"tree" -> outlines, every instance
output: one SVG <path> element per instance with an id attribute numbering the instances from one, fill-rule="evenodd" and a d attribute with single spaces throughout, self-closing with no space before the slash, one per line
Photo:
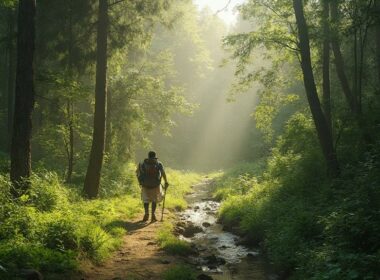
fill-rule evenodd
<path id="1" fill-rule="evenodd" d="M 95 97 L 95 103 L 94 124 L 92 145 L 90 155 L 84 186 L 84 193 L 89 198 L 93 198 L 97 197 L 99 190 L 99 186 L 104 153 L 105 143 L 106 112 L 107 78 L 107 52 L 108 20 L 108 0 L 99 0 L 99 5 L 97 29 L 97 53 L 96 74 Z"/>
<path id="2" fill-rule="evenodd" d="M 87 148 L 91 131 L 88 114 L 90 110 L 82 106 L 92 101 L 89 97 L 93 82 L 91 78 L 95 59 L 96 33 L 96 8 L 93 1 L 76 1 L 72 0 L 64 1 L 39 0 L 36 28 L 41 36 L 37 36 L 36 67 L 37 76 L 36 83 L 37 92 L 36 97 L 35 126 L 32 147 L 34 146 L 34 158 L 53 168 L 65 177 L 66 182 L 70 182 L 73 174 L 77 174 L 84 171 L 79 159 L 88 154 L 88 150 L 82 148 L 83 143 Z"/>
<path id="3" fill-rule="evenodd" d="M 338 1 L 330 1 L 331 16 L 331 20 L 333 24 L 334 28 L 333 30 L 333 34 L 331 38 L 331 44 L 334 55 L 334 59 L 336 71 L 344 94 L 347 102 L 352 113 L 356 116 L 359 114 L 360 110 L 357 98 L 353 93 L 349 84 L 347 76 L 345 70 L 345 66 L 343 56 L 341 51 L 337 26 L 339 21 L 338 18 L 339 15 L 338 10 Z"/>
<path id="4" fill-rule="evenodd" d="M 33 67 L 35 43 L 35 24 L 36 4 L 35 0 L 19 0 L 18 21 L 17 50 L 16 84 L 15 89 L 15 102 L 14 121 L 12 137 L 11 152 L 11 167 L 10 176 L 15 188 L 15 196 L 19 191 L 23 191 L 29 187 L 29 183 L 22 180 L 29 178 L 31 174 L 31 150 L 32 116 L 34 105 L 34 71 Z"/>
<path id="5" fill-rule="evenodd" d="M 330 77 L 330 41 L 329 12 L 329 0 L 322 0 L 322 17 L 323 39 L 322 62 L 323 90 L 323 107 L 326 118 L 329 128 L 332 134 L 331 104 L 331 100 Z"/>
<path id="6" fill-rule="evenodd" d="M 304 14 L 303 5 L 302 0 L 293 0 L 293 6 L 295 13 L 298 30 L 299 45 L 301 56 L 301 65 L 306 93 L 309 105 L 312 115 L 321 147 L 326 160 L 329 172 L 332 176 L 336 176 L 339 172 L 339 164 L 334 149 L 332 135 L 325 117 L 322 110 L 317 91 L 315 83 L 311 60 L 310 45 L 308 32 L 308 28 Z"/>
<path id="7" fill-rule="evenodd" d="M 376 31 L 376 58 L 378 74 L 378 80 L 380 83 L 380 2 L 379 0 L 375 0 L 375 12 L 374 10 L 375 15 L 377 15 L 375 19 Z"/>

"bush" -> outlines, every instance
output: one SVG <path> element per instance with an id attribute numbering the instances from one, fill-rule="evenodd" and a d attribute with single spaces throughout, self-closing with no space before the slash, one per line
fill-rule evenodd
<path id="1" fill-rule="evenodd" d="M 16 278 L 20 269 L 31 268 L 37 269 L 48 275 L 74 269 L 78 266 L 78 260 L 85 258 L 95 262 L 100 262 L 121 245 L 122 237 L 126 233 L 125 221 L 142 211 L 141 202 L 138 198 L 140 191 L 135 180 L 134 171 L 130 163 L 126 170 L 124 181 L 115 183 L 111 188 L 110 192 L 102 194 L 103 198 L 92 200 L 85 200 L 81 198 L 77 187 L 63 185 L 56 173 L 43 171 L 39 174 L 33 174 L 30 180 L 31 186 L 27 193 L 15 200 L 10 194 L 10 184 L 7 178 L 0 174 L 0 279 L 11 279 Z M 167 201 L 170 207 L 184 207 L 183 195 L 190 190 L 190 185 L 200 179 L 199 175 L 168 170 L 172 191 Z M 161 235 L 161 244 L 169 252 L 176 254 L 184 254 L 190 251 L 190 246 L 186 243 L 175 238 L 170 231 Z M 136 187 L 138 191 L 131 191 Z"/>
<path id="2" fill-rule="evenodd" d="M 380 273 L 378 262 L 380 254 L 380 242 L 378 235 L 380 228 L 380 145 L 374 145 L 371 151 L 366 153 L 355 165 L 350 160 L 342 169 L 342 174 L 339 179 L 331 180 L 325 176 L 325 164 L 310 120 L 298 113 L 288 122 L 284 135 L 280 137 L 267 162 L 266 170 L 261 174 L 246 175 L 246 173 L 230 172 L 225 181 L 218 180 L 215 193 L 224 199 L 219 214 L 220 220 L 227 225 L 238 225 L 245 236 L 253 242 L 260 242 L 278 271 L 295 279 L 379 279 Z"/>
<path id="3" fill-rule="evenodd" d="M 166 280 L 195 280 L 196 278 L 195 274 L 191 268 L 185 265 L 178 265 L 169 269 L 164 273 L 163 278 Z"/>

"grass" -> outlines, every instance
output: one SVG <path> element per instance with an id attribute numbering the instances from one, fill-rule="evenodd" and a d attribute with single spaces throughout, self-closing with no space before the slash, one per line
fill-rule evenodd
<path id="1" fill-rule="evenodd" d="M 107 185 L 107 191 L 101 191 L 101 198 L 93 200 L 86 200 L 81 197 L 80 192 L 81 187 L 64 185 L 55 173 L 45 171 L 33 175 L 31 182 L 32 187 L 28 193 L 15 201 L 9 194 L 10 183 L 6 177 L 0 174 L 0 279 L 17 279 L 19 270 L 30 268 L 39 270 L 46 276 L 74 271 L 78 268 L 80 260 L 87 259 L 93 262 L 98 263 L 104 260 L 121 245 L 122 236 L 126 233 L 123 221 L 129 220 L 142 211 L 139 188 L 134 175 L 134 165 L 130 164 L 125 167 L 123 175 L 118 183 L 111 175 L 105 175 L 102 183 L 103 187 Z M 201 179 L 200 175 L 168 170 L 168 177 L 171 183 L 167 198 L 167 207 L 173 209 L 181 209 L 187 206 L 183 198 L 184 194 L 190 190 L 190 185 Z M 185 252 L 189 247 L 184 243 L 174 238 L 168 231 L 162 231 L 160 242 L 169 252 L 176 253 Z"/>
<path id="2" fill-rule="evenodd" d="M 168 253 L 174 255 L 180 255 L 184 256 L 189 254 L 192 253 L 192 250 L 189 243 L 183 240 L 179 240 L 172 232 L 173 232 L 173 225 L 169 222 L 165 222 L 161 227 L 159 230 L 157 238 L 158 243 L 162 249 L 163 249 Z"/>
<path id="3" fill-rule="evenodd" d="M 380 153 L 380 144 L 359 161 L 342 166 L 342 173 L 339 179 L 332 180 L 326 176 L 324 162 L 314 134 L 314 128 L 304 119 L 297 116 L 294 136 L 291 122 L 268 159 L 265 168 L 260 168 L 261 164 L 246 164 L 227 172 L 217 180 L 215 195 L 222 200 L 219 217 L 223 223 L 232 226 L 238 226 L 247 239 L 254 243 L 261 245 L 279 273 L 290 279 L 379 279 L 380 275 L 379 263 L 380 249 L 380 242 L 378 235 L 380 228 L 380 188 L 380 166 L 378 161 Z M 247 167 L 252 172 L 247 172 Z"/>
<path id="4" fill-rule="evenodd" d="M 200 181 L 201 181 L 202 177 L 200 174 L 192 172 L 187 172 L 179 171 L 171 169 L 166 169 L 167 175 L 170 185 L 167 191 L 166 196 L 166 202 L 165 206 L 169 209 L 174 209 L 179 211 L 187 208 L 187 203 L 184 198 L 185 194 L 191 191 L 191 186 L 195 184 Z"/>
<path id="5" fill-rule="evenodd" d="M 184 265 L 178 265 L 171 268 L 164 272 L 163 277 L 164 280 L 196 280 L 196 275 L 192 269 L 188 266 Z"/>

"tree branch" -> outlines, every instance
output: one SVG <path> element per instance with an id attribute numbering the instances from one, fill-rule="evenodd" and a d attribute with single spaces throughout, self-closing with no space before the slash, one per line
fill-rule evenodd
<path id="1" fill-rule="evenodd" d="M 226 5 L 222 8 L 216 11 L 214 15 L 217 15 L 227 9 L 228 9 L 229 5 L 231 4 L 232 0 L 229 0 Z"/>

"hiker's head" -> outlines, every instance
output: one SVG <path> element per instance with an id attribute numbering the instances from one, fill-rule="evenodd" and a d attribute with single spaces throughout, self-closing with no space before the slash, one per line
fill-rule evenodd
<path id="1" fill-rule="evenodd" d="M 149 159 L 156 159 L 156 153 L 153 151 L 149 151 L 148 156 Z"/>

